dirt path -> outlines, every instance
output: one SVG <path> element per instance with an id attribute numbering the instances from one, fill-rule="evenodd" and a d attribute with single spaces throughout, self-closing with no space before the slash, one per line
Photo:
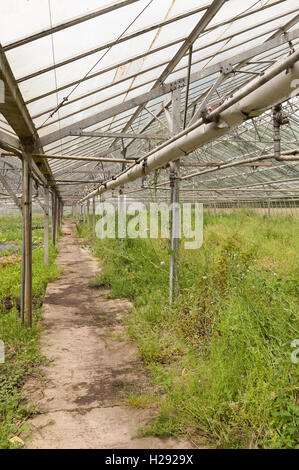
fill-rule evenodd
<path id="1" fill-rule="evenodd" d="M 150 385 L 134 344 L 118 338 L 117 334 L 122 331 L 121 320 L 123 315 L 131 306 L 128 301 L 107 298 L 108 291 L 104 289 L 93 289 L 88 286 L 88 282 L 99 270 L 97 260 L 81 247 L 73 236 L 65 236 L 60 239 L 57 263 L 65 271 L 59 279 L 48 285 L 44 306 L 44 329 L 42 335 L 42 352 L 53 361 L 50 366 L 45 368 L 45 380 L 42 384 L 32 381 L 26 384 L 25 393 L 36 402 L 38 411 L 43 412 L 30 421 L 33 431 L 26 441 L 26 448 L 120 448 L 124 449 L 137 448 L 153 449 L 190 448 L 190 443 L 179 441 L 172 438 L 163 439 L 150 437 L 142 438 L 137 437 L 138 428 L 149 422 L 153 415 L 153 410 L 133 409 L 125 406 L 125 396 L 131 391 L 145 390 Z M 75 227 L 71 221 L 67 221 L 62 230 L 75 232 Z"/>

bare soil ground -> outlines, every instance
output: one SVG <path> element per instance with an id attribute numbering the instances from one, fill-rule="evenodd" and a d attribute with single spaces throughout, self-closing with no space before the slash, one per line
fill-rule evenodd
<path id="1" fill-rule="evenodd" d="M 126 398 L 130 392 L 146 391 L 150 386 L 148 377 L 134 344 L 119 337 L 119 333 L 123 332 L 122 317 L 132 306 L 126 299 L 108 299 L 109 290 L 103 288 L 95 289 L 88 286 L 88 281 L 99 271 L 98 262 L 83 248 L 74 237 L 75 229 L 74 223 L 68 220 L 63 227 L 63 232 L 72 232 L 72 236 L 63 236 L 59 243 L 59 254 L 56 263 L 65 270 L 59 279 L 48 285 L 43 310 L 44 320 L 41 341 L 42 352 L 52 360 L 51 365 L 45 368 L 45 380 L 31 379 L 24 388 L 25 393 L 37 406 L 37 413 L 29 423 L 32 430 L 29 436 L 25 437 L 26 448 L 40 449 L 95 448 L 118 448 L 125 449 L 140 448 L 151 449 L 192 448 L 190 442 L 177 440 L 173 438 L 137 437 L 138 429 L 146 424 L 153 418 L 154 410 L 135 409 L 126 406 Z"/>

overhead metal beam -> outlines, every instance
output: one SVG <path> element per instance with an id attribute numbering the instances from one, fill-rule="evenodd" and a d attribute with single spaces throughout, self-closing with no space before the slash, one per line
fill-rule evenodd
<path id="1" fill-rule="evenodd" d="M 286 24 L 279 28 L 279 30 L 272 34 L 268 39 L 269 40 L 273 39 L 280 36 L 281 34 L 285 33 L 292 27 L 299 22 L 299 14 L 297 14 L 297 15 L 286 23 Z"/>
<path id="2" fill-rule="evenodd" d="M 193 29 L 187 38 L 155 82 L 152 87 L 152 91 L 153 91 L 160 87 L 179 63 L 186 53 L 190 48 L 203 31 L 204 31 L 220 9 L 225 4 L 227 0 L 213 0 L 212 4 L 209 7 Z M 137 118 L 144 107 L 144 103 L 141 103 L 137 108 L 132 117 L 128 121 L 124 127 L 123 132 L 127 130 Z M 187 80 L 190 83 L 190 77 L 187 79 L 184 76 L 184 85 Z M 174 91 L 173 89 L 170 91 Z M 177 89 L 178 87 L 174 88 Z"/>
<path id="3" fill-rule="evenodd" d="M 138 97 L 131 100 L 135 104 L 131 107 L 138 107 L 134 114 L 125 127 L 124 131 L 128 129 L 132 123 L 144 107 L 144 103 L 156 97 L 162 95 L 153 96 L 156 88 L 162 86 L 163 87 L 168 85 L 162 85 L 164 81 L 180 61 L 193 43 L 214 17 L 227 0 L 214 0 L 192 31 L 173 58 L 159 77 L 154 84 L 152 88 L 152 92 L 147 93 L 149 97 L 146 101 L 138 102 Z M 185 79 L 183 79 L 181 85 L 179 82 L 174 87 L 170 86 L 168 91 L 172 91 L 177 88 L 185 85 Z M 127 110 L 128 101 L 118 106 L 119 108 L 123 107 L 124 111 L 119 110 L 120 113 Z M 82 128 L 90 126 L 81 125 Z M 166 90 L 164 94 L 168 93 Z"/>
<path id="4" fill-rule="evenodd" d="M 253 187 L 276 184 L 292 182 L 299 181 L 299 178 L 297 177 L 298 178 L 279 179 L 280 180 L 267 181 L 259 183 L 255 183 L 244 185 L 234 186 L 234 188 L 240 189 Z M 296 149 L 292 151 L 298 154 L 299 154 L 299 149 Z M 287 188 L 290 190 L 292 190 L 292 188 Z M 274 157 L 274 154 L 272 154 L 272 157 Z M 267 191 L 267 189 L 264 190 Z"/>
<path id="5" fill-rule="evenodd" d="M 260 22 L 256 23 L 252 26 L 243 28 L 233 33 L 223 36 L 219 39 L 211 42 L 206 43 L 202 46 L 195 48 L 193 54 L 222 42 L 233 38 L 245 32 L 258 28 L 274 21 L 297 10 L 293 8 L 288 11 L 270 18 L 265 19 Z M 88 80 L 94 78 L 99 75 L 127 64 L 139 59 L 147 55 L 146 53 L 142 53 L 142 55 L 132 56 L 127 59 L 126 60 L 100 70 L 87 76 L 84 80 Z M 51 90 L 41 95 L 36 96 L 26 102 L 26 104 L 34 102 L 75 85 L 80 82 L 82 82 L 82 78 L 81 78 L 72 82 Z M 132 75 L 129 75 L 122 79 L 113 83 L 114 84 L 109 83 L 109 86 L 114 86 L 119 84 L 132 78 L 151 71 L 164 65 L 168 64 L 168 61 L 164 61 L 151 67 L 142 69 L 141 71 Z M 101 91 L 105 90 L 107 86 L 104 86 L 86 93 L 65 103 L 64 106 L 67 106 L 77 101 Z M 187 39 L 187 37 L 182 37 L 175 41 L 168 43 L 161 48 L 162 50 L 166 45 L 166 47 L 174 45 Z M 222 50 L 222 52 L 232 49 L 244 43 L 244 41 L 233 45 L 226 49 Z M 43 113 L 51 112 L 55 108 L 51 108 Z M 148 54 L 155 52 L 155 49 L 151 49 Z M 265 5 L 264 9 L 274 5 Z M 258 35 L 258 37 L 267 34 L 267 32 Z M 222 26 L 222 23 L 218 23 L 216 26 Z M 252 37 L 250 41 L 258 38 L 256 37 Z M 211 56 L 203 57 L 203 59 L 207 59 Z M 252 9 L 252 13 L 258 11 Z M 195 60 L 195 64 L 201 62 Z M 39 75 L 39 71 L 34 73 Z M 56 62 L 55 67 L 59 66 Z M 206 31 L 211 30 L 208 27 Z M 181 70 L 185 67 L 182 67 L 178 70 Z M 159 46 L 156 51 L 160 50 Z M 274 31 L 272 29 L 269 33 Z M 275 27 L 275 32 L 277 31 Z"/>
<path id="6" fill-rule="evenodd" d="M 71 175 L 76 174 L 80 174 L 81 176 L 88 175 L 95 175 L 95 170 L 91 171 L 92 170 L 87 170 L 81 169 L 83 170 L 71 170 L 70 173 Z M 98 169 L 98 173 L 99 173 L 102 171 Z M 54 175 L 55 177 L 55 174 Z"/>
<path id="7" fill-rule="evenodd" d="M 45 129 L 47 126 L 51 126 L 56 123 L 60 123 L 64 120 L 82 113 L 83 112 L 107 102 L 116 98 L 119 98 L 123 95 L 127 95 L 127 90 L 125 89 L 113 95 L 108 96 L 103 99 L 99 101 L 94 101 L 86 106 L 78 108 L 74 111 L 59 117 L 53 120 L 45 122 L 41 129 Z M 148 80 L 150 81 L 143 82 L 136 85 L 131 88 L 131 91 L 141 88 L 153 83 L 153 80 Z M 155 68 L 160 67 L 156 65 L 154 67 L 150 67 L 150 69 L 143 69 L 141 72 L 131 76 L 127 76 L 123 81 L 124 81 L 130 78 L 136 78 L 140 73 L 144 73 Z M 202 57 L 201 60 L 194 62 L 194 65 L 198 64 L 206 60 L 212 58 L 213 54 L 206 57 Z M 120 80 L 110 85 L 106 85 L 101 89 L 104 90 L 110 88 L 116 84 L 120 84 Z M 37 114 L 34 118 L 42 116 L 53 110 L 44 111 L 38 115 Z M 231 49 L 239 46 L 241 44 L 234 44 L 234 46 L 228 48 L 223 50 L 223 53 Z M 180 67 L 177 72 L 184 69 L 184 67 Z M 166 61 L 161 65 L 165 65 Z M 145 105 L 143 109 L 147 109 Z M 162 126 L 167 127 L 163 123 Z"/>
<path id="8" fill-rule="evenodd" d="M 205 123 L 201 119 L 191 127 L 181 132 L 168 141 L 141 158 L 127 170 L 120 173 L 112 179 L 108 180 L 99 188 L 81 200 L 82 202 L 90 198 L 142 177 L 143 171 L 142 161 L 146 160 L 146 174 L 153 170 L 160 168 L 169 162 L 182 157 L 195 149 L 228 133 L 230 129 L 252 117 L 262 114 L 265 110 L 277 103 L 285 100 L 291 95 L 293 82 L 299 77 L 299 66 L 297 62 L 299 58 L 299 48 L 291 54 L 278 61 L 261 76 L 253 80 L 237 91 L 219 107 L 208 114 L 209 123 Z M 234 166 L 234 162 L 220 168 Z M 250 163 L 256 160 L 252 159 L 241 163 Z M 215 171 L 215 169 L 210 169 L 200 173 Z"/>
<path id="9" fill-rule="evenodd" d="M 188 124 L 188 128 L 189 127 L 197 120 L 201 117 L 201 113 L 205 107 L 208 102 L 208 101 L 213 94 L 216 89 L 220 86 L 225 79 L 227 75 L 225 75 L 222 71 L 218 77 L 205 95 L 205 96 L 199 107 L 199 108 L 195 113 Z"/>
<path id="10" fill-rule="evenodd" d="M 114 46 L 133 39 L 139 36 L 150 32 L 172 23 L 183 19 L 188 17 L 199 13 L 208 9 L 211 3 L 206 4 L 188 11 L 166 19 L 167 20 L 157 22 L 148 26 L 146 26 L 141 29 L 125 35 L 120 38 L 118 37 L 91 50 L 86 51 L 82 53 L 57 63 L 55 65 L 51 65 L 29 75 L 20 78 L 19 81 L 27 80 L 43 73 L 47 73 L 55 68 L 61 67 L 73 62 L 84 58 L 106 49 L 110 48 Z"/>
<path id="11" fill-rule="evenodd" d="M 150 109 L 145 106 L 144 107 L 144 108 L 148 114 L 150 114 L 153 118 L 152 122 L 156 121 L 164 127 L 167 131 L 168 133 L 172 130 L 160 119 L 159 118 L 159 113 L 157 114 L 153 113 Z M 169 104 L 171 101 L 170 99 L 170 101 Z"/>
<path id="12" fill-rule="evenodd" d="M 32 78 L 41 74 L 42 73 L 46 73 L 58 67 L 64 66 L 72 62 L 79 60 L 103 50 L 105 50 L 113 46 L 147 33 L 155 29 L 157 29 L 167 25 L 175 21 L 178 21 L 187 17 L 208 9 L 212 5 L 210 3 L 176 16 L 169 18 L 163 22 L 159 22 L 129 34 L 121 38 L 117 38 L 96 48 L 72 57 L 44 68 L 29 75 L 18 78 L 20 82 Z M 238 20 L 246 17 L 274 6 L 287 0 L 272 0 L 272 2 L 245 12 L 238 17 Z M 205 30 L 210 31 L 230 23 L 237 18 L 232 17 L 214 24 Z M 66 86 L 61 87 L 53 92 L 60 91 L 71 86 L 77 82 L 73 82 L 65 85 Z M 88 80 L 99 74 L 97 73 L 88 76 L 84 79 Z M 290 11 L 297 11 L 294 8 Z M 117 68 L 120 64 L 113 67 Z M 185 40 L 188 38 L 184 38 L 181 40 Z M 225 40 L 221 37 L 221 41 Z M 82 82 L 82 79 L 78 80 Z"/>
<path id="13" fill-rule="evenodd" d="M 87 76 L 84 81 L 106 73 L 128 64 L 136 60 L 139 60 L 150 55 L 152 55 L 160 51 L 184 41 L 187 38 L 181 37 L 151 49 L 150 51 L 146 50 L 146 51 L 130 57 L 120 62 L 117 62 Z M 73 57 L 60 63 L 56 63 L 55 65 L 51 65 L 42 69 L 23 76 L 18 79 L 18 83 L 30 80 L 41 75 L 49 72 L 62 66 L 66 66 L 71 63 L 77 60 L 77 59 Z M 66 88 L 63 85 L 60 89 Z M 68 83 L 66 87 L 70 86 Z M 71 103 L 73 100 L 70 100 Z"/>
<path id="14" fill-rule="evenodd" d="M 80 167 L 92 163 L 89 161 L 81 161 L 76 163 L 59 161 L 54 162 L 51 164 L 52 172 L 55 173 L 55 177 L 62 174 L 68 173 L 73 170 L 72 169 Z M 120 149 L 120 146 L 117 147 L 117 146 L 112 149 L 107 150 L 92 154 L 92 158 L 91 156 L 82 154 L 82 155 L 76 153 L 72 156 L 77 157 L 83 157 L 90 158 L 94 161 L 95 158 L 101 158 L 106 156 L 107 155 L 112 156 L 113 152 Z M 56 163 L 57 165 L 54 164 Z M 57 166 L 60 165 L 59 167 Z"/>
<path id="15" fill-rule="evenodd" d="M 167 130 L 169 132 L 170 129 L 164 123 L 164 122 L 159 119 L 159 116 L 163 113 L 164 109 L 165 109 L 170 106 L 172 100 L 169 96 L 164 103 L 159 107 L 158 111 L 154 113 L 146 107 L 145 106 L 145 110 L 153 117 L 148 121 L 146 122 L 140 130 L 141 133 L 148 129 L 154 121 L 157 121 L 163 125 Z M 134 138 L 125 146 L 125 150 L 134 142 Z"/>
<path id="16" fill-rule="evenodd" d="M 90 127 L 115 115 L 124 112 L 137 106 L 142 105 L 151 100 L 164 95 L 177 88 L 185 86 L 187 78 L 183 77 L 181 79 L 162 85 L 132 99 L 107 109 L 90 117 L 77 122 L 76 126 L 83 129 Z M 222 67 L 234 65 L 268 51 L 274 48 L 287 43 L 288 41 L 299 37 L 299 29 L 289 32 L 287 38 L 283 35 L 261 44 L 239 54 L 235 55 L 228 59 L 219 62 L 203 70 L 191 74 L 190 79 L 191 84 L 207 76 L 211 75 L 220 71 Z M 68 136 L 75 126 L 71 125 L 42 137 L 36 144 L 42 146 L 47 145 Z M 131 117 L 130 124 L 133 122 Z"/>
<path id="17" fill-rule="evenodd" d="M 57 176 L 68 175 L 73 172 L 74 169 L 79 168 L 84 166 L 89 165 L 93 162 L 89 161 L 85 161 L 76 162 L 76 163 L 69 161 L 71 162 L 67 163 L 62 167 L 60 167 L 57 171 L 55 168 L 54 172 L 55 178 L 59 177 Z M 100 162 L 94 162 L 97 164 Z"/>
<path id="18" fill-rule="evenodd" d="M 182 167 L 218 167 L 228 162 L 223 161 L 221 162 L 181 162 L 180 165 Z M 253 163 L 243 163 L 239 165 L 241 166 L 256 167 L 263 166 L 270 167 L 272 166 L 272 162 L 255 162 Z"/>
<path id="19" fill-rule="evenodd" d="M 74 160 L 98 162 L 105 162 L 126 163 L 131 163 L 136 161 L 133 159 L 121 159 L 117 158 L 99 157 L 86 157 L 76 156 L 60 155 L 56 155 L 38 154 L 36 153 L 32 155 L 35 157 L 48 159 L 67 160 Z"/>
<path id="20" fill-rule="evenodd" d="M 36 131 L 33 122 L 27 109 L 9 64 L 2 47 L 0 43 L 0 80 L 4 81 L 5 89 L 5 99 L 3 103 L 0 102 L 0 111 L 20 139 L 26 139 L 31 138 L 36 135 Z"/>
<path id="21" fill-rule="evenodd" d="M 22 205 L 19 199 L 11 187 L 7 178 L 3 176 L 1 172 L 0 173 L 0 181 L 10 196 L 14 201 L 17 206 L 20 210 L 22 213 Z"/>
<path id="22" fill-rule="evenodd" d="M 154 88 L 162 84 L 180 61 L 207 26 L 215 16 L 221 8 L 228 0 L 214 0 L 210 6 L 194 28 L 188 37 L 184 42 L 155 83 Z"/>
<path id="23" fill-rule="evenodd" d="M 91 139 L 85 140 L 81 143 L 79 143 L 80 139 L 76 138 L 71 141 L 71 145 L 63 146 L 63 154 L 65 155 L 84 156 L 89 157 L 91 156 L 95 158 L 105 157 L 106 155 L 110 156 L 116 151 L 120 150 L 121 146 L 119 145 L 108 149 L 105 145 L 105 148 L 99 151 L 99 146 L 97 142 Z M 53 148 L 49 149 L 48 154 L 53 154 L 60 153 L 61 146 L 56 146 Z M 70 142 L 68 140 L 67 144 Z"/>
<path id="24" fill-rule="evenodd" d="M 269 192 L 286 192 L 295 193 L 299 192 L 299 190 L 293 189 L 270 188 L 264 189 L 247 188 L 241 189 L 233 187 L 229 188 L 189 188 L 183 187 L 185 188 L 180 188 L 180 192 L 237 192 L 245 192 L 249 191 L 260 192 L 267 194 Z M 135 193 L 141 191 L 147 191 L 155 189 L 158 191 L 169 191 L 172 189 L 167 187 L 160 188 L 156 188 L 153 186 L 149 187 L 139 188 L 136 190 L 128 191 L 124 193 L 126 195 Z"/>
<path id="25" fill-rule="evenodd" d="M 192 50 L 193 46 L 190 46 L 189 51 L 188 67 L 187 74 L 187 81 L 185 95 L 184 117 L 183 120 L 183 129 L 185 129 L 186 125 L 187 117 L 188 105 L 189 95 L 190 79 L 192 63 Z"/>
<path id="26" fill-rule="evenodd" d="M 21 145 L 19 139 L 16 137 L 3 131 L 0 128 L 0 148 L 8 152 L 12 152 L 16 153 L 21 154 Z M 1 157 L 1 153 L 0 151 L 0 155 Z"/>
<path id="27" fill-rule="evenodd" d="M 166 84 L 149 92 L 127 101 L 101 112 L 77 122 L 76 127 L 85 128 L 91 127 L 101 121 L 102 121 L 140 105 L 145 103 L 153 99 L 168 93 L 174 89 L 184 86 L 185 82 L 185 78 L 170 84 Z M 64 127 L 60 131 L 56 131 L 45 136 L 39 139 L 36 144 L 37 147 L 48 145 L 62 138 L 69 136 L 74 129 L 74 124 Z"/>
<path id="28" fill-rule="evenodd" d="M 243 167 L 245 163 L 254 163 L 263 160 L 271 158 L 274 158 L 275 154 L 269 154 L 265 155 L 261 155 L 257 157 L 253 157 L 243 161 L 244 162 L 232 161 L 234 162 L 224 163 L 216 167 L 217 168 L 212 168 L 205 170 L 201 172 L 191 174 L 181 177 L 183 178 L 180 179 L 185 180 L 208 173 L 218 170 L 235 167 L 236 166 L 240 166 L 241 163 Z M 296 155 L 299 153 L 299 149 L 292 149 L 294 150 L 290 150 L 282 152 L 281 155 L 286 155 L 284 156 L 292 155 Z"/>
<path id="29" fill-rule="evenodd" d="M 154 65 L 154 66 L 148 68 L 144 68 L 136 74 L 126 76 L 120 80 L 116 81 L 111 84 L 95 89 L 68 101 L 64 103 L 64 108 L 75 102 L 76 102 L 100 92 L 110 87 L 115 86 L 128 80 L 167 64 L 165 61 L 163 63 Z M 126 93 L 124 90 L 123 92 L 112 95 L 100 101 L 93 102 L 92 105 L 85 106 L 84 108 L 62 116 L 62 120 L 77 114 L 92 107 L 93 107 L 120 96 Z M 207 43 L 204 47 L 202 46 L 194 50 L 195 53 L 205 48 L 231 38 L 247 30 L 247 29 L 239 30 L 239 32 L 222 38 L 214 43 Z M 52 107 L 32 116 L 33 120 L 37 118 L 50 113 L 55 109 Z M 227 48 L 222 49 L 222 53 L 227 52 L 244 44 L 246 41 L 241 41 Z M 207 56 L 203 56 L 198 60 L 194 61 L 194 65 L 198 64 L 202 61 L 210 59 L 214 55 L 208 54 Z M 137 85 L 130 90 L 134 90 L 153 82 L 150 80 Z M 131 61 L 139 59 L 142 56 L 134 56 L 127 61 L 119 64 L 119 67 L 125 63 L 130 63 Z M 47 96 L 59 90 L 53 90 L 41 96 Z M 25 103 L 28 104 L 35 101 L 40 98 L 34 98 Z M 102 70 L 98 73 L 104 73 L 111 69 L 111 67 Z M 255 27 L 261 26 L 266 23 L 264 20 L 262 23 L 258 23 Z M 259 36 L 250 38 L 250 41 L 257 39 Z M 51 124 L 60 121 L 57 119 L 51 122 Z M 183 70 L 185 67 L 180 67 L 177 71 Z M 266 32 L 262 35 L 268 34 Z M 154 48 L 150 51 L 153 52 Z M 270 22 L 269 18 L 267 22 Z M 252 27 L 248 29 L 254 29 Z M 183 41 L 186 38 L 182 38 Z M 112 69 L 115 69 L 114 65 Z"/>
<path id="30" fill-rule="evenodd" d="M 78 130 L 78 131 L 74 130 L 70 132 L 71 137 L 72 136 L 89 137 L 98 137 L 119 138 L 123 138 L 130 139 L 130 138 L 146 140 L 166 140 L 169 138 L 168 137 L 157 135 L 151 134 L 124 133 L 102 132 L 97 131 L 93 132 L 90 132 Z"/>
<path id="31" fill-rule="evenodd" d="M 0 80 L 4 81 L 5 89 L 5 98 L 4 103 L 0 103 L 0 111 L 14 131 L 18 137 L 14 137 L 4 132 L 0 131 L 0 139 L 1 145 L 6 149 L 13 150 L 14 147 L 17 151 L 18 156 L 20 156 L 18 151 L 29 146 L 33 146 L 33 143 L 38 135 L 31 117 L 28 111 L 12 71 L 2 47 L 0 43 Z M 40 169 L 37 163 L 32 160 L 31 164 L 31 168 L 43 182 L 47 181 L 45 175 L 51 174 L 51 170 L 49 166 L 46 162 L 42 163 Z M 7 142 L 9 146 L 5 146 Z"/>
<path id="32" fill-rule="evenodd" d="M 53 180 L 49 182 L 50 185 L 55 184 L 66 186 L 68 185 L 85 184 L 98 184 L 102 183 L 102 180 L 98 181 L 88 180 L 81 180 L 75 181 L 69 180 L 61 180 L 63 181 L 57 180 Z"/>
<path id="33" fill-rule="evenodd" d="M 225 80 L 231 76 L 230 69 L 232 68 L 228 66 L 228 70 L 222 69 L 222 72 L 209 91 L 205 94 L 204 98 L 196 112 L 188 124 L 190 126 L 200 117 L 201 113 L 207 104 L 210 97 L 213 93 Z M 288 38 L 287 31 L 294 25 L 299 21 L 299 13 L 291 20 L 287 22 L 284 26 L 280 28 L 265 41 L 263 43 L 278 37 L 284 32 L 286 40 Z M 245 59 L 238 64 L 238 70 L 246 63 Z M 197 100 L 191 105 L 196 104 Z"/>
<path id="34" fill-rule="evenodd" d="M 0 130 L 0 147 L 7 151 L 7 153 L 0 152 L 0 156 L 14 156 L 22 159 L 21 145 L 18 139 L 14 137 L 9 134 L 5 133 Z M 40 169 L 37 165 L 35 161 L 32 161 L 32 169 L 34 173 L 43 184 L 46 184 L 46 178 Z"/>
<path id="35" fill-rule="evenodd" d="M 49 181 L 52 182 L 52 183 L 56 181 L 58 183 L 89 183 L 101 183 L 102 181 L 103 180 L 98 181 L 92 180 L 66 180 L 54 179 Z"/>
<path id="36" fill-rule="evenodd" d="M 231 172 L 227 172 L 225 176 L 219 176 L 216 178 L 206 179 L 206 176 L 203 183 L 207 184 L 210 183 L 217 184 L 221 181 L 229 179 L 231 183 L 235 183 L 236 185 L 240 184 L 239 182 L 240 178 L 244 178 L 245 181 L 247 181 L 248 177 L 253 177 L 256 179 L 257 175 L 260 178 L 264 176 L 261 172 L 269 171 L 268 167 L 263 169 L 260 169 L 258 173 L 252 173 L 249 175 L 247 171 L 245 172 L 232 174 Z M 291 166 L 289 163 L 287 164 L 282 163 L 284 164 L 279 164 L 275 165 L 274 169 L 279 171 L 274 173 L 273 168 L 271 170 L 272 174 L 275 179 L 278 172 L 281 177 L 286 175 L 282 173 L 282 169 L 290 170 Z M 162 186 L 169 184 L 166 180 L 165 182 L 158 184 Z M 268 148 L 267 151 L 271 151 L 273 149 Z M 259 179 L 259 182 L 264 183 L 264 182 Z M 247 157 L 245 161 L 248 161 Z"/>
<path id="37" fill-rule="evenodd" d="M 133 3 L 137 2 L 139 0 L 121 0 L 105 6 L 85 15 L 79 16 L 68 21 L 56 25 L 50 28 L 45 29 L 31 35 L 12 42 L 5 45 L 3 48 L 4 51 L 8 51 L 17 47 L 19 47 L 34 41 L 74 26 L 86 21 L 93 19 Z"/>
<path id="38" fill-rule="evenodd" d="M 214 43 L 207 43 L 205 47 L 209 47 L 210 45 L 214 45 L 224 40 L 229 39 L 241 33 L 263 25 L 270 21 L 274 21 L 282 16 L 285 16 L 291 12 L 284 12 L 283 15 L 277 15 L 276 17 L 268 19 L 258 23 L 254 27 L 246 28 L 227 36 L 222 37 L 221 41 L 219 40 Z M 65 119 L 69 117 L 77 114 L 94 106 L 96 106 L 109 100 L 120 96 L 125 93 L 125 91 L 106 98 L 98 102 L 94 102 L 94 103 L 71 113 L 62 116 L 61 119 Z M 162 63 L 148 68 L 143 69 L 138 73 L 134 75 L 129 75 L 122 79 L 110 85 L 113 86 L 137 76 L 150 70 L 153 70 L 161 65 L 165 65 L 167 62 Z M 64 106 L 67 106 L 72 103 L 94 94 L 94 93 L 102 91 L 109 87 L 106 85 L 104 86 L 92 91 L 82 95 L 76 98 L 65 103 Z M 240 42 L 236 43 L 229 47 L 222 49 L 222 53 L 227 52 L 245 43 L 244 40 Z M 203 57 L 199 60 L 194 61 L 194 64 L 198 64 L 202 61 L 210 59 L 213 55 L 209 54 Z M 147 85 L 153 81 L 146 81 L 131 89 L 136 89 L 143 86 Z M 52 109 L 45 110 L 34 117 L 41 116 L 50 112 L 54 110 Z M 195 53 L 205 48 L 202 46 L 194 50 Z M 261 35 L 263 36 L 273 31 L 269 30 Z M 250 41 L 257 39 L 260 36 L 255 36 L 257 37 L 250 38 Z M 178 68 L 177 71 L 184 70 L 184 66 Z M 48 92 L 43 96 L 48 96 L 52 92 Z M 60 120 L 53 120 L 52 124 L 59 121 Z M 102 70 L 104 73 L 105 69 Z M 29 99 L 28 103 L 31 102 Z"/>

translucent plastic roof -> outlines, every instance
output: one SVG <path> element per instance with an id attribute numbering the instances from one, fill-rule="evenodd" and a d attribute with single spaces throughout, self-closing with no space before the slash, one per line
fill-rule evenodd
<path id="1" fill-rule="evenodd" d="M 221 64 L 232 58 L 242 72 L 227 78 L 209 97 L 207 104 L 211 105 L 254 78 L 256 74 L 268 68 L 273 62 L 288 53 L 290 47 L 287 36 L 284 43 L 252 54 L 245 62 L 236 58 L 272 39 L 281 36 L 285 30 L 292 35 L 292 46 L 299 43 L 298 0 L 226 0 L 209 20 L 192 44 L 192 57 L 187 49 L 180 60 L 175 61 L 177 53 L 186 42 L 191 32 L 217 2 L 210 0 L 125 0 L 118 1 L 86 0 L 11 0 L 0 2 L 0 43 L 28 111 L 46 154 L 94 157 L 104 155 L 120 159 L 125 148 L 127 158 L 145 153 L 159 143 L 159 139 L 147 141 L 124 138 L 71 136 L 67 129 L 116 133 L 124 132 L 137 133 L 145 132 L 163 138 L 168 138 L 167 119 L 161 104 L 170 97 L 169 93 L 151 98 L 141 106 L 130 106 L 126 111 L 117 111 L 118 106 L 151 91 L 163 75 L 162 82 L 167 84 L 187 77 L 191 73 L 189 90 L 184 84 L 181 89 L 181 109 L 185 106 L 187 93 L 187 122 L 191 120 L 195 110 L 218 77 Z M 86 180 L 86 185 L 73 185 L 69 191 L 80 197 L 95 186 L 91 180 L 103 179 L 118 172 L 122 164 L 110 162 L 80 162 L 67 160 L 49 159 L 54 179 Z M 232 158 L 242 155 L 244 146 L 227 144 L 224 138 L 219 144 L 223 158 Z M 0 131 L 18 137 L 4 116 L 0 114 Z M 296 104 L 294 99 L 296 121 L 289 130 L 296 147 L 299 118 Z M 188 161 L 209 155 L 213 159 L 213 153 L 209 147 L 191 155 Z M 246 169 L 240 167 L 225 171 L 237 180 Z M 104 114 L 94 124 L 82 127 L 81 120 L 91 119 L 100 113 Z M 264 127 L 272 118 L 266 115 L 257 120 L 257 125 Z M 117 110 L 106 118 L 104 112 L 113 107 Z M 57 187 L 62 192 L 66 185 L 58 182 Z M 272 170 L 266 169 L 266 173 L 270 179 Z M 256 151 L 261 150 L 258 143 Z"/>

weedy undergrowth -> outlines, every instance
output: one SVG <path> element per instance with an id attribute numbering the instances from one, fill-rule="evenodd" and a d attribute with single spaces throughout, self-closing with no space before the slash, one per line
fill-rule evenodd
<path id="1" fill-rule="evenodd" d="M 169 309 L 168 284 L 169 243 L 165 240 L 135 239 L 97 239 L 92 236 L 90 227 L 80 224 L 78 228 L 80 235 L 86 239 L 102 262 L 102 273 L 97 282 L 110 285 L 114 296 L 131 298 L 135 306 L 127 319 L 128 331 L 138 344 L 140 353 L 151 373 L 153 382 L 162 392 L 155 402 L 160 411 L 153 423 L 142 432 L 157 435 L 189 435 L 195 441 L 219 448 L 293 448 L 299 445 L 298 430 L 299 409 L 297 400 L 298 366 L 291 361 L 291 342 L 298 337 L 298 222 L 290 216 L 274 216 L 270 218 L 245 211 L 238 213 L 205 217 L 204 244 L 199 250 L 180 250 L 180 294 L 173 308 Z M 130 404 L 148 404 L 149 399 L 140 397 L 130 397 Z"/>

